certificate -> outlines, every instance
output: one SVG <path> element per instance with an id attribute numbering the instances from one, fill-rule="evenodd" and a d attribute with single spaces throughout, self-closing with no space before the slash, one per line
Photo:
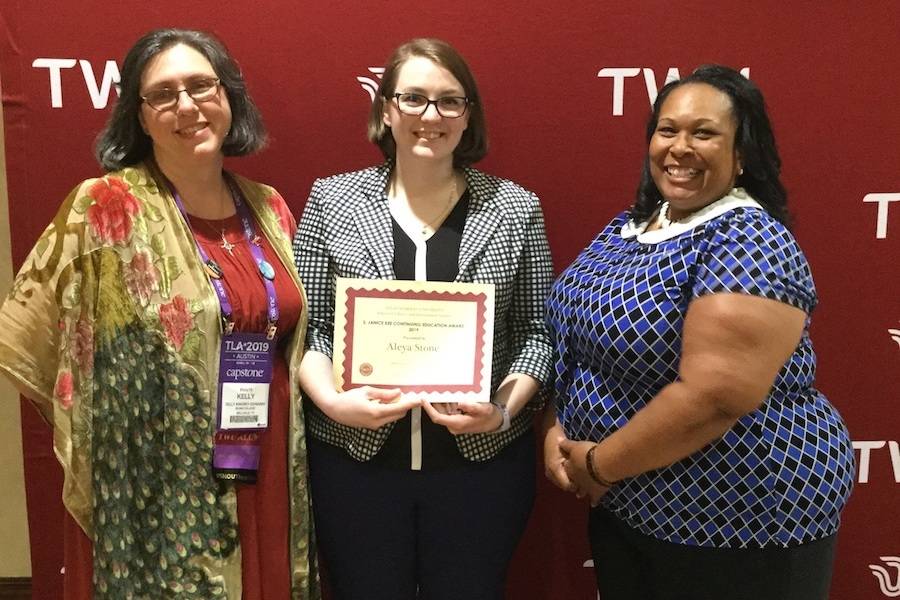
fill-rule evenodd
<path id="1" fill-rule="evenodd" d="M 406 395 L 414 395 L 431 402 L 490 401 L 494 306 L 494 285 L 488 284 L 352 279 L 338 278 L 336 284 L 334 349 L 333 362 L 336 386 L 343 391 L 367 385 L 386 388 L 398 388 Z"/>

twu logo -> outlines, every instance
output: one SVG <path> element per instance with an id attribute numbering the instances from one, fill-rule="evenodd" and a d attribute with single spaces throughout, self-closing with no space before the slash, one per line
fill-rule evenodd
<path id="1" fill-rule="evenodd" d="M 880 565 L 868 565 L 871 571 L 878 581 L 882 593 L 887 597 L 900 597 L 900 557 L 894 556 L 883 556 L 879 559 L 884 562 L 888 567 L 893 567 L 895 575 L 892 581 L 891 575 L 886 568 Z"/>
<path id="2" fill-rule="evenodd" d="M 373 102 L 379 86 L 379 81 L 371 77 L 359 76 L 355 79 L 360 83 L 362 87 L 369 95 Z M 384 71 L 384 67 L 369 67 L 368 71 L 380 80 L 382 78 Z"/>
<path id="3" fill-rule="evenodd" d="M 900 329 L 888 329 L 888 332 L 891 337 L 898 345 L 899 348 L 900 346 Z"/>

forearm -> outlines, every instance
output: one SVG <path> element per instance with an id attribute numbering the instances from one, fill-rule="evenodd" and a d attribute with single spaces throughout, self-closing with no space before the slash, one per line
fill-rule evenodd
<path id="1" fill-rule="evenodd" d="M 336 394 L 332 376 L 332 361 L 328 356 L 318 351 L 308 350 L 302 359 L 299 370 L 299 383 L 304 392 L 321 410 L 327 414 L 330 402 Z"/>
<path id="2" fill-rule="evenodd" d="M 511 417 L 517 416 L 533 397 L 540 389 L 541 383 L 529 375 L 520 373 L 510 373 L 502 382 L 494 395 L 493 401 L 505 405 Z"/>
<path id="3" fill-rule="evenodd" d="M 624 426 L 601 442 L 592 455 L 596 471 L 607 480 L 616 481 L 669 465 L 700 450 L 726 433 L 735 423 L 739 417 L 720 409 L 712 399 L 700 399 L 683 382 L 676 382 L 663 388 L 657 396 L 631 418 Z"/>
<path id="4" fill-rule="evenodd" d="M 678 380 L 664 388 L 619 430 L 604 440 L 593 453 L 595 469 L 605 479 L 615 481 L 668 465 L 696 452 L 723 435 L 743 416 L 759 408 L 769 393 L 777 374 L 796 347 L 803 330 L 806 314 L 801 310 L 773 300 L 738 294 L 712 294 L 692 301 L 685 320 Z"/>

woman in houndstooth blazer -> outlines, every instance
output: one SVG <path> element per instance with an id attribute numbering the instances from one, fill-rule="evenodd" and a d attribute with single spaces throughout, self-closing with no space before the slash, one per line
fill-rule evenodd
<path id="1" fill-rule="evenodd" d="M 534 498 L 534 443 L 531 418 L 542 406 L 540 390 L 549 376 L 551 350 L 543 318 L 543 304 L 552 280 L 552 266 L 538 197 L 515 184 L 468 167 L 485 155 L 487 145 L 483 112 L 474 78 L 461 56 L 444 41 L 417 38 L 399 47 L 390 57 L 369 119 L 369 135 L 388 160 L 382 165 L 317 181 L 312 188 L 295 240 L 297 266 L 308 292 L 310 323 L 299 380 L 307 398 L 311 481 L 318 539 L 336 599 L 395 600 L 413 599 L 494 600 L 502 598 L 506 568 L 525 526 Z M 428 404 L 399 398 L 399 391 L 366 387 L 337 393 L 331 373 L 335 277 L 406 279 L 494 283 L 496 299 L 491 403 Z"/>

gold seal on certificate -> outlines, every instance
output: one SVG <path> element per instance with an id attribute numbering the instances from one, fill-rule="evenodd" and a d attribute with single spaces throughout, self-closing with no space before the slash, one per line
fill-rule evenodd
<path id="1" fill-rule="evenodd" d="M 488 284 L 355 279 L 338 278 L 336 282 L 335 323 L 333 364 L 337 388 L 346 390 L 367 385 L 400 389 L 405 394 L 414 394 L 430 402 L 489 401 L 490 395 L 494 308 L 494 285 Z"/>

